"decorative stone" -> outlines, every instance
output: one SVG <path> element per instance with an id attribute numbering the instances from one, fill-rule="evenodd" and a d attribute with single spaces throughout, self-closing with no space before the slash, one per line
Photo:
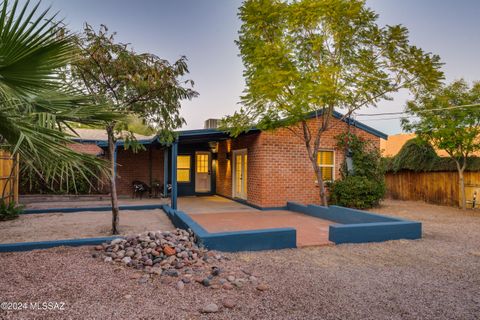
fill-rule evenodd
<path id="1" fill-rule="evenodd" d="M 226 308 L 229 308 L 230 309 L 235 307 L 236 306 L 236 302 L 235 300 L 226 298 L 222 301 L 222 305 Z"/>
<path id="2" fill-rule="evenodd" d="M 163 253 L 168 256 L 171 256 L 176 254 L 175 248 L 174 250 L 173 248 L 169 246 L 165 246 L 163 249 Z"/>
<path id="3" fill-rule="evenodd" d="M 176 288 L 179 290 L 183 290 L 185 285 L 183 281 L 178 281 L 176 284 Z"/>
<path id="4" fill-rule="evenodd" d="M 231 290 L 233 289 L 233 285 L 231 283 L 227 282 L 223 284 L 222 287 L 223 289 L 227 290 Z"/>
<path id="5" fill-rule="evenodd" d="M 265 291 L 269 289 L 269 287 L 265 284 L 260 284 L 255 288 L 260 291 Z"/>
<path id="6" fill-rule="evenodd" d="M 207 287 L 210 286 L 210 280 L 207 278 L 206 278 L 202 280 L 202 284 Z"/>
<path id="7" fill-rule="evenodd" d="M 212 268 L 211 275 L 216 276 L 217 276 L 221 273 L 221 269 L 215 266 L 213 267 Z"/>
<path id="8" fill-rule="evenodd" d="M 214 303 L 210 303 L 203 307 L 201 311 L 203 313 L 215 313 L 219 311 L 219 307 Z"/>
<path id="9" fill-rule="evenodd" d="M 171 269 L 167 269 L 162 272 L 162 275 L 165 275 L 173 277 L 177 277 L 179 276 L 179 272 L 177 270 Z"/>
<path id="10" fill-rule="evenodd" d="M 115 238 L 117 239 L 113 239 L 110 243 L 110 245 L 115 245 L 119 244 L 123 241 L 125 241 L 121 238 Z"/>
<path id="11" fill-rule="evenodd" d="M 144 263 L 144 265 L 148 266 L 152 266 L 153 265 L 153 261 L 151 259 L 147 259 Z"/>

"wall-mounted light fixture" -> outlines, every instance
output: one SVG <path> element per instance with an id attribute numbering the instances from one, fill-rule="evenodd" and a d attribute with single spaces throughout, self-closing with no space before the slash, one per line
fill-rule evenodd
<path id="1" fill-rule="evenodd" d="M 218 153 L 218 142 L 214 141 L 210 141 L 209 143 L 208 141 L 209 147 L 212 153 Z"/>

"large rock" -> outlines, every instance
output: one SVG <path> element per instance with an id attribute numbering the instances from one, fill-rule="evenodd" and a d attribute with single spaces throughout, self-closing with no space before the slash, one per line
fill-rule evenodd
<path id="1" fill-rule="evenodd" d="M 219 311 L 219 307 L 214 303 L 209 303 L 211 304 L 208 304 L 201 309 L 202 313 L 215 313 Z"/>

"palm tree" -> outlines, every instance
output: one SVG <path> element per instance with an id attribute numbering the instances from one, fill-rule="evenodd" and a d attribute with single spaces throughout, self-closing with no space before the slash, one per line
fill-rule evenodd
<path id="1" fill-rule="evenodd" d="M 0 6 L 0 147 L 9 151 L 14 155 L 19 154 L 24 165 L 40 174 L 47 180 L 67 179 L 73 176 L 75 170 L 92 173 L 93 168 L 104 167 L 102 161 L 94 157 L 73 152 L 67 145 L 71 143 L 71 135 L 65 132 L 65 128 L 71 128 L 70 124 L 74 122 L 93 124 L 114 118 L 110 112 L 92 104 L 90 98 L 66 88 L 62 76 L 62 69 L 66 68 L 73 60 L 75 49 L 71 36 L 60 33 L 60 22 L 55 22 L 56 14 L 49 15 L 49 9 L 39 13 L 39 3 L 30 8 L 28 1 L 21 7 L 16 0 L 10 5 L 9 1 L 5 0 Z"/>

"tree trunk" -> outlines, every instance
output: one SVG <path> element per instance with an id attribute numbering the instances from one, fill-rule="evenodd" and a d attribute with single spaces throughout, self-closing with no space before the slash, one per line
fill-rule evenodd
<path id="1" fill-rule="evenodd" d="M 320 169 L 315 161 L 313 164 L 319 187 L 319 189 L 321 204 L 323 206 L 328 206 L 327 196 L 325 190 L 325 184 L 323 180 L 322 174 Z"/>
<path id="2" fill-rule="evenodd" d="M 108 145 L 111 175 L 110 180 L 111 205 L 112 207 L 112 234 L 114 235 L 119 234 L 119 209 L 117 191 L 116 186 L 116 182 L 115 157 L 116 147 L 114 139 L 114 131 L 113 126 L 107 127 L 108 141 Z"/>
<path id="3" fill-rule="evenodd" d="M 328 206 L 327 198 L 325 190 L 325 186 L 322 175 L 321 170 L 317 163 L 318 149 L 319 149 L 321 133 L 325 130 L 319 129 L 316 134 L 316 139 L 312 148 L 311 141 L 311 133 L 306 121 L 302 121 L 303 137 L 307 151 L 308 156 L 311 163 L 316 176 L 319 188 L 319 193 L 322 206 Z M 325 124 L 322 128 L 326 126 Z"/>
<path id="4" fill-rule="evenodd" d="M 464 210 L 466 210 L 466 194 L 465 190 L 464 173 L 464 168 L 462 168 L 458 170 L 459 176 L 459 184 L 461 197 L 460 202 L 461 208 Z"/>

